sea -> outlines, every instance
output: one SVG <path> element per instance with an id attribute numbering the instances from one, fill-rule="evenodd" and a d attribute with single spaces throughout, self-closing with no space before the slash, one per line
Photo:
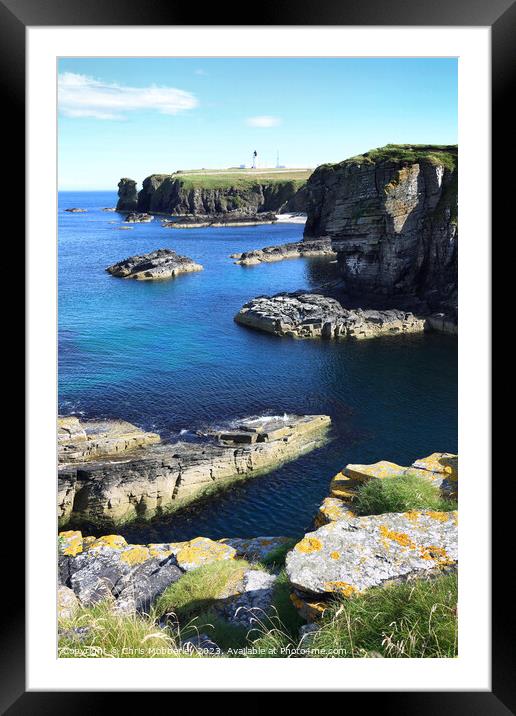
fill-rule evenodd
<path id="1" fill-rule="evenodd" d="M 343 342 L 299 340 L 271 336 L 236 324 L 233 318 L 242 305 L 258 295 L 315 288 L 337 277 L 337 266 L 328 259 L 295 259 L 249 267 L 235 266 L 231 254 L 302 239 L 303 225 L 287 223 L 263 226 L 177 230 L 162 227 L 159 218 L 148 224 L 125 224 L 123 215 L 102 210 L 117 205 L 115 192 L 59 192 L 58 255 L 59 413 L 88 419 L 122 418 L 146 430 L 158 432 L 165 441 L 194 438 L 196 431 L 251 415 L 329 414 L 333 422 L 328 443 L 272 472 L 234 483 L 229 489 L 165 518 L 116 530 L 133 543 L 180 541 L 203 535 L 212 538 L 281 535 L 299 537 L 309 528 L 319 504 L 328 493 L 330 479 L 348 463 L 369 463 L 384 459 L 404 465 L 436 451 L 457 452 L 457 340 L 451 336 L 428 334 Z M 162 282 L 140 282 L 118 279 L 105 272 L 106 267 L 126 257 L 168 247 L 201 263 L 205 270 Z M 65 213 L 70 206 L 88 209 L 85 213 Z"/>

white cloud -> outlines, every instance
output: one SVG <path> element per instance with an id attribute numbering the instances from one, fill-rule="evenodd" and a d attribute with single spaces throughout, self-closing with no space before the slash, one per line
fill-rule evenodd
<path id="1" fill-rule="evenodd" d="M 151 86 L 147 87 L 131 87 L 102 81 L 86 75 L 66 72 L 59 75 L 58 80 L 58 98 L 59 108 L 67 117 L 91 117 L 104 120 L 125 119 L 127 112 L 139 110 L 153 110 L 163 114 L 172 115 L 198 106 L 198 101 L 194 95 L 189 92 L 170 87 Z"/>
<path id="2" fill-rule="evenodd" d="M 256 116 L 247 118 L 246 123 L 250 126 L 254 127 L 267 128 L 277 126 L 281 124 L 281 118 L 267 115 L 263 115 L 261 116 Z"/>

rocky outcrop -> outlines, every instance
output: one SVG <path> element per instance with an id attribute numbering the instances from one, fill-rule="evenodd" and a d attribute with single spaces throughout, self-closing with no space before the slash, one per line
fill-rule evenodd
<path id="1" fill-rule="evenodd" d="M 341 595 L 350 597 L 371 587 L 437 572 L 444 568 L 455 567 L 458 559 L 457 538 L 457 512 L 428 512 L 422 511 L 417 513 L 392 513 L 340 520 L 324 526 L 306 535 L 287 556 L 286 569 L 289 579 L 299 596 L 318 597 L 326 598 Z"/>
<path id="2" fill-rule="evenodd" d="M 336 258 L 336 254 L 333 250 L 330 241 L 326 239 L 312 241 L 294 242 L 276 246 L 271 246 L 238 254 L 231 255 L 231 258 L 237 259 L 234 264 L 248 266 L 279 261 L 286 259 L 304 257 L 323 257 Z"/>
<path id="3" fill-rule="evenodd" d="M 117 456 L 160 442 L 160 436 L 155 433 L 143 431 L 130 423 L 120 420 L 112 420 L 82 421 L 74 416 L 59 416 L 57 424 L 58 454 L 59 462 L 64 463 L 83 462 L 94 459 Z"/>
<path id="4" fill-rule="evenodd" d="M 307 206 L 306 238 L 329 237 L 337 254 L 347 293 L 362 297 L 373 295 L 391 297 L 411 295 L 426 302 L 431 310 L 443 310 L 453 318 L 457 299 L 457 146 L 388 145 L 383 148 L 331 165 L 322 165 L 315 170 L 306 184 Z"/>
<path id="5" fill-rule="evenodd" d="M 235 559 L 238 552 L 228 544 L 231 540 L 214 541 L 202 536 L 188 542 L 141 545 L 128 544 L 121 535 L 106 535 L 98 538 L 82 536 L 81 531 L 66 531 L 58 534 L 59 560 L 58 617 L 65 620 L 73 617 L 80 605 L 88 606 L 107 599 L 114 613 L 128 615 L 148 612 L 162 592 L 185 575 L 202 567 Z M 258 619 L 262 621 L 270 611 L 274 586 L 277 576 L 261 569 L 256 558 L 235 565 L 225 583 L 210 604 L 210 608 L 228 623 L 249 627 Z M 255 538 L 255 542 L 267 538 Z"/>
<path id="6" fill-rule="evenodd" d="M 166 228 L 177 229 L 193 229 L 211 227 L 233 227 L 252 226 L 276 223 L 277 219 L 276 215 L 271 212 L 266 212 L 259 214 L 247 214 L 236 211 L 231 213 L 212 215 L 193 215 L 183 216 L 180 220 L 166 221 L 162 221 L 162 226 Z"/>
<path id="7" fill-rule="evenodd" d="M 303 182 L 289 179 L 282 180 L 277 178 L 273 180 L 249 177 L 243 178 L 237 174 L 233 183 L 226 173 L 217 182 L 217 175 L 213 175 L 208 182 L 203 182 L 202 176 L 178 173 L 170 175 L 151 175 L 143 181 L 142 190 L 138 193 L 138 211 L 179 215 L 191 214 L 198 215 L 214 215 L 235 212 L 254 215 L 260 212 L 305 211 L 303 195 L 295 196 Z"/>
<path id="8" fill-rule="evenodd" d="M 155 445 L 131 452 L 127 450 L 116 457 L 92 460 L 91 453 L 86 452 L 89 458 L 80 464 L 75 449 L 63 454 L 59 474 L 58 507 L 61 524 L 83 521 L 108 526 L 122 524 L 138 518 L 147 519 L 166 513 L 217 488 L 225 486 L 232 480 L 264 472 L 317 447 L 324 442 L 331 418 L 323 415 L 286 415 L 282 417 L 248 418 L 199 437 L 199 442 L 178 442 L 169 444 Z M 66 463 L 69 454 L 73 458 Z"/>
<path id="9" fill-rule="evenodd" d="M 71 207 L 73 208 L 67 208 L 66 207 L 65 212 L 74 213 L 86 213 L 87 211 L 87 209 L 75 207 Z"/>
<path id="10" fill-rule="evenodd" d="M 399 476 L 410 474 L 429 480 L 439 489 L 443 497 L 456 499 L 458 494 L 458 456 L 453 453 L 436 453 L 417 459 L 408 467 L 384 460 L 371 464 L 349 464 L 333 477 L 330 483 L 329 496 L 324 499 L 315 517 L 314 531 L 307 533 L 287 556 L 287 572 L 294 587 L 291 599 L 301 615 L 309 621 L 320 617 L 326 608 L 328 596 L 352 597 L 370 587 L 410 578 L 414 578 L 437 574 L 444 569 L 457 568 L 457 512 L 439 512 L 425 510 L 358 517 L 352 510 L 358 487 L 371 480 L 395 479 Z"/>
<path id="11" fill-rule="evenodd" d="M 195 272 L 203 270 L 203 266 L 197 263 L 188 257 L 180 255 L 170 249 L 164 248 L 142 255 L 132 256 L 106 268 L 107 272 L 116 277 L 140 280 L 166 280 L 185 273 Z"/>
<path id="12" fill-rule="evenodd" d="M 138 195 L 136 181 L 126 178 L 122 178 L 118 185 L 118 200 L 116 210 L 121 211 L 135 211 L 138 207 Z"/>
<path id="13" fill-rule="evenodd" d="M 283 293 L 271 297 L 263 296 L 256 298 L 245 304 L 235 317 L 236 322 L 246 326 L 281 336 L 300 338 L 314 338 L 337 339 L 349 338 L 360 339 L 425 331 L 425 319 L 416 316 L 410 312 L 395 310 L 380 311 L 356 309 L 346 309 L 335 299 L 316 294 L 298 292 L 289 294 Z"/>
<path id="14" fill-rule="evenodd" d="M 146 213 L 134 212 L 130 212 L 126 217 L 124 221 L 128 223 L 150 223 L 155 217 L 151 215 Z"/>
<path id="15" fill-rule="evenodd" d="M 109 535 L 98 539 L 92 538 L 83 539 L 80 532 L 65 532 L 59 534 L 59 580 L 61 585 L 72 590 L 80 604 L 89 605 L 106 600 L 112 601 L 114 612 L 126 614 L 148 612 L 152 604 L 165 589 L 180 578 L 183 573 L 172 554 L 165 554 L 142 545 L 129 545 L 120 535 Z M 73 555 L 67 554 L 66 545 L 72 535 L 76 540 L 81 542 L 81 549 Z"/>

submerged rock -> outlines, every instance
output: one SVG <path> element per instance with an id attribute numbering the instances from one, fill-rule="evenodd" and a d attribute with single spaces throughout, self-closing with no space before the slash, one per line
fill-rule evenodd
<path id="1" fill-rule="evenodd" d="M 271 297 L 265 296 L 258 297 L 245 304 L 235 317 L 237 323 L 280 336 L 286 336 L 298 338 L 314 338 L 337 339 L 349 338 L 360 339 L 425 331 L 425 319 L 417 317 L 412 313 L 394 309 L 382 311 L 355 309 L 345 309 L 336 299 L 317 294 L 299 293 L 282 293 Z"/>
<path id="2" fill-rule="evenodd" d="M 131 223 L 150 223 L 155 217 L 151 215 L 146 213 L 130 212 L 126 217 L 125 222 Z"/>
<path id="3" fill-rule="evenodd" d="M 66 207 L 65 212 L 74 213 L 86 213 L 87 211 L 87 209 L 75 207 L 71 207 L 73 208 L 67 208 Z"/>
<path id="4" fill-rule="evenodd" d="M 154 251 L 147 254 L 132 256 L 106 268 L 107 272 L 116 277 L 140 280 L 162 280 L 172 278 L 184 273 L 202 271 L 203 267 L 188 257 L 180 255 L 170 249 L 165 248 Z"/>
<path id="5" fill-rule="evenodd" d="M 234 479 L 268 471 L 321 445 L 326 440 L 331 418 L 324 415 L 245 418 L 228 427 L 210 431 L 197 442 L 179 442 L 161 445 L 151 444 L 142 449 L 120 450 L 117 456 L 93 459 L 91 451 L 83 450 L 85 458 L 81 463 L 83 443 L 76 441 L 76 448 L 61 453 L 58 496 L 59 513 L 62 525 L 71 518 L 108 526 L 126 523 L 136 518 L 149 519 L 208 493 L 215 487 L 224 486 Z M 158 442 L 159 436 L 142 433 L 143 441 L 150 435 L 150 442 Z"/>
<path id="6" fill-rule="evenodd" d="M 378 586 L 388 582 L 431 573 L 450 567 L 455 567 L 458 559 L 457 540 L 457 513 L 421 511 L 416 513 L 393 513 L 339 520 L 306 535 L 286 557 L 286 571 L 293 586 L 302 594 L 324 596 L 352 596 L 374 586 Z"/>
<path id="7" fill-rule="evenodd" d="M 230 257 L 237 259 L 234 264 L 248 266 L 279 261 L 286 259 L 304 257 L 327 257 L 334 258 L 338 255 L 332 250 L 330 239 L 322 239 L 320 240 L 305 241 L 293 242 L 276 246 L 271 246 L 238 254 L 234 254 Z"/>

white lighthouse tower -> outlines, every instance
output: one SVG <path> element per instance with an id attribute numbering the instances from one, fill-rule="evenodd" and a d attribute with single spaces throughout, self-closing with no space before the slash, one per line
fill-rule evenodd
<path id="1" fill-rule="evenodd" d="M 252 169 L 256 169 L 256 164 L 257 152 L 255 149 L 252 156 Z"/>

